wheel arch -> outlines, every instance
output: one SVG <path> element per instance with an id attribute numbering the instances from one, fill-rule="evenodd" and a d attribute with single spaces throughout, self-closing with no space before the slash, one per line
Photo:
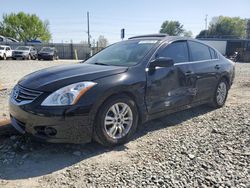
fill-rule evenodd
<path id="1" fill-rule="evenodd" d="M 143 105 L 140 105 L 140 102 L 138 101 L 138 97 L 136 97 L 136 94 L 130 91 L 126 90 L 118 90 L 120 91 L 113 92 L 105 95 L 105 94 L 98 100 L 92 109 L 90 113 L 92 114 L 90 118 L 90 122 L 92 125 L 94 130 L 95 121 L 96 121 L 100 107 L 108 100 L 112 97 L 125 95 L 126 96 L 132 99 L 135 103 L 138 113 L 138 123 L 139 125 L 146 121 L 145 110 Z"/>
<path id="2" fill-rule="evenodd" d="M 220 80 L 224 79 L 224 81 L 225 79 L 230 89 L 231 84 L 230 83 L 230 79 L 228 75 L 224 74 L 225 75 L 222 75 Z"/>

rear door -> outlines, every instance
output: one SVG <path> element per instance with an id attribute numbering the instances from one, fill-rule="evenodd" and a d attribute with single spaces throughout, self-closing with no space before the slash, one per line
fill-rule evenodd
<path id="1" fill-rule="evenodd" d="M 189 56 L 188 49 L 186 41 L 177 41 L 170 44 L 166 44 L 161 47 L 153 58 L 163 57 L 172 58 L 174 61 L 174 66 L 168 67 L 158 67 L 152 72 L 147 72 L 147 81 L 146 96 L 145 100 L 147 105 L 148 111 L 150 114 L 172 109 L 181 106 L 186 105 L 192 102 L 193 95 L 192 90 L 193 83 L 190 81 L 190 77 L 186 73 L 189 69 Z"/>
<path id="2" fill-rule="evenodd" d="M 218 81 L 219 76 L 218 71 L 218 69 L 220 69 L 218 57 L 216 53 L 213 49 L 206 45 L 195 41 L 188 41 L 188 43 L 190 54 L 191 61 L 189 65 L 190 71 L 190 78 L 191 76 L 194 84 L 194 86 L 197 90 L 196 96 L 194 97 L 194 101 L 201 101 L 206 100 L 212 97 L 214 93 L 214 89 Z"/>

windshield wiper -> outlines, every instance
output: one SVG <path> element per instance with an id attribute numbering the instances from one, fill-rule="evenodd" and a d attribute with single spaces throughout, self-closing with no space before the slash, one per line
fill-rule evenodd
<path id="1" fill-rule="evenodd" d="M 109 66 L 108 64 L 97 62 L 93 63 L 96 65 L 100 65 Z"/>

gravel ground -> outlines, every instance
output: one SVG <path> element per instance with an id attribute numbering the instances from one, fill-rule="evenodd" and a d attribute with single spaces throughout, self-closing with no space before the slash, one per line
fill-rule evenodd
<path id="1" fill-rule="evenodd" d="M 67 60 L 47 61 L 22 61 L 14 60 L 16 61 L 10 60 L 6 60 L 8 61 L 0 61 L 0 113 L 0 119 L 4 118 L 9 115 L 8 114 L 8 101 L 8 95 L 10 94 L 11 90 L 17 82 L 20 79 L 24 76 L 32 72 L 45 68 L 53 66 L 66 64 L 75 63 L 78 61 L 74 60 Z M 1 89 L 5 89 L 3 90 L 1 92 Z"/>
<path id="2" fill-rule="evenodd" d="M 224 107 L 215 110 L 206 106 L 202 106 L 173 114 L 147 123 L 138 132 L 132 141 L 124 145 L 110 149 L 105 148 L 95 143 L 83 145 L 57 144 L 36 143 L 29 138 L 16 135 L 0 139 L 0 187 L 51 187 L 55 188 L 68 187 L 187 187 L 250 187 L 250 72 L 250 64 L 241 63 L 236 65 L 236 77 L 234 85 L 230 91 L 228 101 Z"/>

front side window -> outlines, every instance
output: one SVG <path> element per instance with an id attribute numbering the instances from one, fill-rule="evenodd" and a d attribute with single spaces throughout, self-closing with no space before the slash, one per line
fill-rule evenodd
<path id="1" fill-rule="evenodd" d="M 131 66 L 135 65 L 141 61 L 144 57 L 158 42 L 158 40 L 154 40 L 148 39 L 146 40 L 135 40 L 120 42 L 110 46 L 95 55 L 86 61 L 85 63 L 94 64 L 106 65 L 121 66 Z"/>
<path id="2" fill-rule="evenodd" d="M 179 41 L 181 42 L 176 42 L 172 43 L 167 46 L 161 51 L 156 55 L 159 57 L 163 57 L 170 58 L 174 60 L 174 63 L 188 62 L 189 60 L 188 49 L 186 41 Z"/>
<path id="3" fill-rule="evenodd" d="M 192 61 L 196 61 L 209 60 L 211 59 L 210 50 L 209 52 L 209 47 L 200 43 L 191 41 L 187 42 L 189 43 L 190 53 L 192 60 Z"/>

